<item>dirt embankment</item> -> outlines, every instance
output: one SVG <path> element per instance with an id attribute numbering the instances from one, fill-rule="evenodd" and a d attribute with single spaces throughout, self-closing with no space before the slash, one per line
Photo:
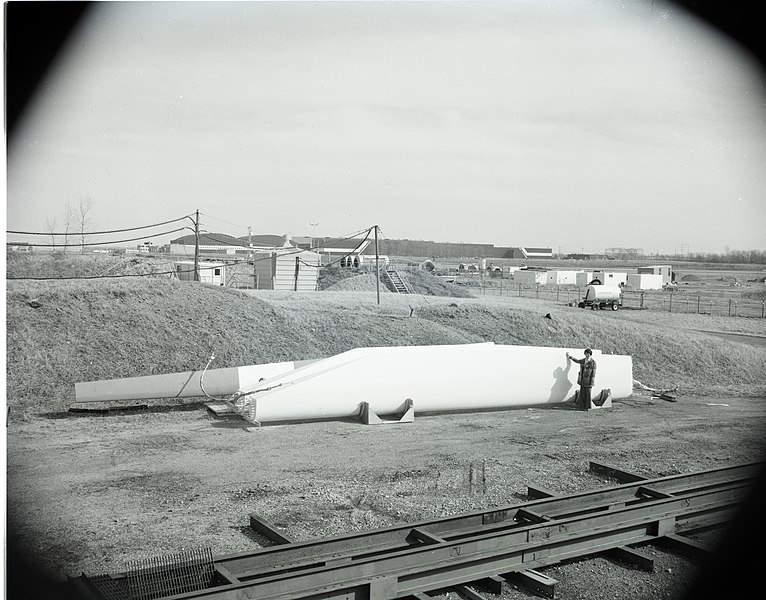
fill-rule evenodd
<path id="1" fill-rule="evenodd" d="M 555 303 L 519 298 L 452 298 L 439 296 L 387 294 L 378 305 L 375 293 L 329 292 L 294 294 L 271 292 L 240 292 L 173 280 L 10 282 L 7 293 L 7 397 L 13 416 L 63 410 L 74 398 L 74 382 L 201 369 L 214 351 L 214 368 L 325 357 L 357 347 L 472 343 L 477 342 L 560 347 L 596 347 L 607 353 L 632 355 L 635 378 L 651 387 L 679 386 L 686 392 L 726 395 L 755 395 L 763 393 L 766 351 L 702 334 L 698 315 L 676 315 L 631 311 L 593 313 Z M 752 326 L 752 333 L 764 335 L 761 319 L 705 318 L 706 329 L 743 333 L 740 321 Z"/>

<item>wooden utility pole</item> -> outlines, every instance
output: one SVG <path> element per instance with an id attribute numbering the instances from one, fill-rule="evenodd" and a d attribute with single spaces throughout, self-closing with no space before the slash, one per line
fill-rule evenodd
<path id="1" fill-rule="evenodd" d="M 195 243 L 194 266 L 194 281 L 200 281 L 199 270 L 199 210 L 196 211 L 195 226 Z"/>
<path id="2" fill-rule="evenodd" d="M 378 306 L 380 303 L 380 289 L 379 285 L 380 281 L 379 265 L 378 242 L 378 227 L 376 224 L 374 227 L 375 254 L 376 274 L 376 282 L 377 302 Z"/>

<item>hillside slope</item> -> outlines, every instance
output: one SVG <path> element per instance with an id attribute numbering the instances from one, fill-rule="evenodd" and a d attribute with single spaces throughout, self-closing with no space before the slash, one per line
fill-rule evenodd
<path id="1" fill-rule="evenodd" d="M 606 352 L 633 355 L 634 377 L 647 385 L 661 387 L 679 386 L 686 393 L 754 395 L 763 394 L 766 350 L 713 338 L 684 328 L 683 315 L 672 315 L 673 327 L 640 323 L 616 313 L 591 312 L 524 298 L 457 298 L 388 294 L 379 306 L 374 292 L 321 292 L 301 294 L 257 291 L 244 292 L 164 279 L 153 280 L 9 282 L 7 293 L 7 400 L 14 416 L 64 410 L 74 399 L 75 382 L 201 369 L 215 351 L 212 368 L 324 357 L 356 347 L 400 345 L 453 344 L 493 341 L 497 343 L 565 347 L 593 346 Z"/>

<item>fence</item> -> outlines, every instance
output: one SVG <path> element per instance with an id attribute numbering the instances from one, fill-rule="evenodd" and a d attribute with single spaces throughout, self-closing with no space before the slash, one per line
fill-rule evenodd
<path id="1" fill-rule="evenodd" d="M 697 293 L 681 293 L 668 290 L 623 290 L 622 307 L 633 309 L 660 310 L 665 312 L 703 314 L 717 316 L 734 316 L 756 318 L 766 318 L 766 302 L 739 297 L 704 295 Z M 480 287 L 480 294 L 542 299 L 567 303 L 578 303 L 584 295 L 584 289 L 573 286 L 560 286 L 533 284 L 516 284 L 501 281 L 497 282 L 484 280 L 475 282 L 474 287 Z"/>

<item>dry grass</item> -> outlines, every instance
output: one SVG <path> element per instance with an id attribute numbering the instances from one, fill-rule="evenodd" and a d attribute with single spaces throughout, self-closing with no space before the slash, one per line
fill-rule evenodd
<path id="1" fill-rule="evenodd" d="M 766 350 L 713 338 L 698 331 L 703 318 L 708 329 L 724 331 L 737 327 L 765 335 L 762 320 L 661 314 L 648 311 L 591 312 L 541 300 L 514 298 L 457 298 L 444 296 L 387 294 L 378 306 L 375 292 L 291 293 L 257 291 L 243 292 L 164 279 L 83 281 L 9 282 L 7 293 L 7 398 L 15 416 L 63 410 L 74 400 L 74 382 L 182 371 L 203 368 L 212 352 L 216 355 L 213 368 L 324 357 L 356 347 L 469 343 L 485 341 L 508 344 L 562 347 L 596 347 L 606 352 L 633 355 L 635 378 L 652 387 L 678 386 L 687 393 L 754 395 L 763 394 Z"/>

